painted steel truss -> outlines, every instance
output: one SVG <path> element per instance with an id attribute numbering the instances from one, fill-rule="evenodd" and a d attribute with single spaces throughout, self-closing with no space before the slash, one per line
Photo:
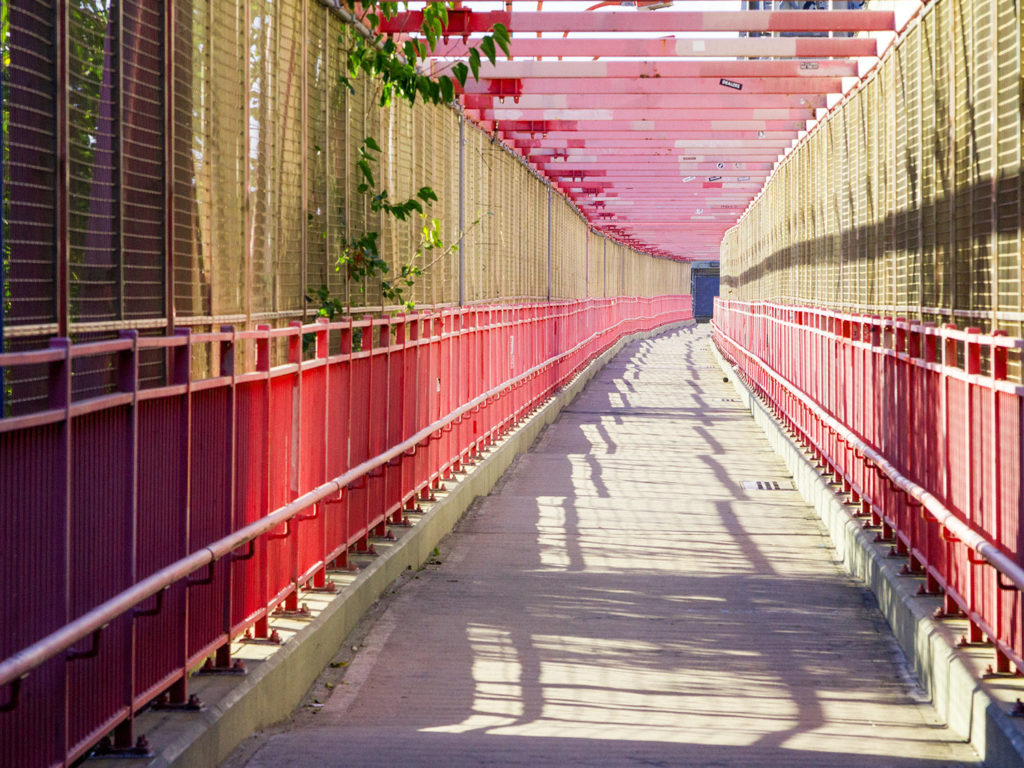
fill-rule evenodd
<path id="1" fill-rule="evenodd" d="M 722 238 L 762 187 L 778 159 L 829 105 L 829 95 L 842 93 L 845 78 L 857 77 L 863 61 L 877 58 L 878 42 L 871 33 L 895 31 L 896 21 L 892 12 L 860 10 L 738 10 L 739 2 L 707 12 L 708 3 L 638 3 L 628 8 L 618 2 L 582 3 L 503 3 L 465 0 L 449 13 L 449 25 L 429 59 L 433 73 L 446 73 L 493 24 L 503 23 L 513 36 L 509 56 L 481 67 L 479 81 L 468 81 L 458 96 L 467 115 L 512 147 L 581 209 L 596 230 L 656 254 L 678 259 L 717 259 Z M 411 10 L 385 22 L 381 30 L 402 39 L 420 26 L 422 13 Z"/>

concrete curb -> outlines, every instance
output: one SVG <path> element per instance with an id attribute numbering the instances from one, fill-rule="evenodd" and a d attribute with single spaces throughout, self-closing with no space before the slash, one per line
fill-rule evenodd
<path id="1" fill-rule="evenodd" d="M 501 442 L 458 483 L 449 485 L 449 491 L 410 529 L 404 531 L 397 543 L 362 570 L 319 614 L 265 660 L 252 665 L 245 677 L 204 680 L 194 688 L 209 706 L 201 713 L 141 714 L 136 729 L 145 733 L 156 756 L 143 764 L 148 768 L 215 766 L 223 762 L 242 741 L 256 731 L 286 719 L 301 702 L 323 669 L 328 665 L 364 613 L 397 577 L 410 568 L 416 569 L 430 557 L 440 540 L 449 533 L 476 497 L 487 494 L 515 458 L 529 449 L 538 434 L 573 400 L 591 378 L 628 343 L 695 324 L 690 320 L 623 338 L 595 360 L 569 384 Z M 90 764 L 103 766 L 103 759 Z"/>
<path id="2" fill-rule="evenodd" d="M 757 424 L 762 427 L 773 449 L 782 457 L 793 476 L 794 486 L 816 511 L 830 535 L 842 567 L 872 591 L 901 648 L 940 718 L 959 736 L 970 743 L 989 768 L 1019 768 L 1024 765 L 1024 732 L 1019 721 L 1009 715 L 1015 697 L 1024 696 L 1021 680 L 1003 676 L 981 679 L 992 652 L 975 648 L 963 650 L 956 648 L 956 638 L 966 630 L 966 620 L 935 620 L 931 613 L 942 604 L 939 598 L 918 596 L 917 589 L 923 579 L 898 573 L 904 559 L 888 557 L 888 544 L 875 543 L 873 533 L 866 532 L 852 514 L 835 486 L 830 484 L 712 344 L 712 352 Z"/>

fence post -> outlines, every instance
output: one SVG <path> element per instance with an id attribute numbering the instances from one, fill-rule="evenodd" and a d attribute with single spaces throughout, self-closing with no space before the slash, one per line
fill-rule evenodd
<path id="1" fill-rule="evenodd" d="M 0 263 L 0 355 L 5 351 L 4 332 L 5 306 L 5 270 Z M 0 365 L 0 419 L 6 415 L 6 400 L 5 373 L 4 368 Z M 3 179 L 5 174 L 2 154 L 0 154 L 0 201 L 4 200 L 4 190 Z M 3 68 L 0 66 L 0 114 L 3 114 L 4 97 Z M 6 146 L 6 137 L 5 133 L 6 121 L 0 121 L 0 146 Z M 3 248 L 4 244 L 3 231 L 4 227 L 0 225 L 0 255 L 4 252 Z"/>
<path id="2" fill-rule="evenodd" d="M 1001 496 L 1004 487 L 1001 481 L 1003 429 L 1008 428 L 1012 430 L 1019 429 L 1019 408 L 1020 398 L 1014 398 L 1014 404 L 1006 409 L 1010 416 L 1003 425 L 999 391 L 995 382 L 1007 379 L 1007 348 L 993 343 L 991 347 L 990 370 L 992 381 L 990 391 L 989 412 L 990 426 L 987 450 L 989 458 L 989 493 L 991 508 L 991 528 L 988 532 L 999 545 L 1004 545 L 1006 533 L 1003 523 L 1003 502 Z M 995 628 L 1001 634 L 1007 632 L 1005 598 L 997 588 L 995 606 Z M 1006 654 L 996 649 L 996 671 L 1002 673 L 1010 672 L 1010 660 Z M 992 337 L 1006 337 L 1006 330 L 997 329 L 992 331 Z M 1011 592 L 1015 601 L 1020 600 L 1017 592 Z M 1017 612 L 1010 608 L 1010 618 Z"/>
<path id="3" fill-rule="evenodd" d="M 971 396 L 972 382 L 968 379 L 963 381 L 964 405 L 960 427 L 963 431 L 965 448 L 964 455 L 964 465 L 967 487 L 965 496 L 967 508 L 963 510 L 971 524 L 978 524 L 978 480 L 975 476 L 973 461 L 975 451 L 979 449 L 975 444 L 973 429 L 974 410 Z M 969 327 L 964 330 L 969 336 L 964 342 L 964 363 L 963 370 L 968 374 L 981 374 L 981 343 L 969 340 L 970 336 L 975 336 L 980 335 L 980 327 Z M 967 601 L 969 610 L 976 611 L 984 588 L 979 575 L 972 568 L 969 572 Z M 981 628 L 971 621 L 969 637 L 970 642 L 981 642 L 985 638 Z"/>
<path id="4" fill-rule="evenodd" d="M 458 124 L 459 134 L 458 171 L 459 175 L 458 184 L 459 193 L 458 200 L 458 226 L 459 230 L 458 247 L 458 306 L 464 306 L 465 302 L 464 276 L 465 264 L 465 121 L 465 115 L 460 111 Z"/>
<path id="5" fill-rule="evenodd" d="M 56 23 L 55 69 L 56 145 L 56 188 L 55 192 L 56 236 L 56 305 L 55 312 L 58 326 L 57 335 L 64 338 L 70 335 L 69 322 L 70 272 L 69 268 L 70 250 L 68 223 L 69 187 L 68 76 L 69 47 L 68 43 L 69 3 L 62 2 L 57 4 Z"/>
<path id="6" fill-rule="evenodd" d="M 552 296 L 552 207 L 553 193 L 549 183 L 548 190 L 547 235 L 547 285 L 546 300 L 550 303 Z"/>

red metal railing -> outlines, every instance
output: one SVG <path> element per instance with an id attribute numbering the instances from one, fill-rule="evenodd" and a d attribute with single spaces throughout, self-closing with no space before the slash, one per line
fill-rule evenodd
<path id="1" fill-rule="evenodd" d="M 945 592 L 944 607 L 936 615 L 966 614 L 970 621 L 969 642 L 992 641 L 996 649 L 996 672 L 1024 669 L 1024 643 L 1022 639 L 1021 479 L 1022 399 L 1024 388 L 1007 380 L 1007 350 L 1024 347 L 1022 340 L 955 327 L 770 304 L 716 301 L 713 331 L 715 342 L 753 388 L 835 478 L 874 525 L 883 527 L 878 540 L 894 539 L 893 552 L 910 558 L 904 572 L 926 576 L 921 593 Z"/>
<path id="2" fill-rule="evenodd" d="M 328 564 L 344 566 L 350 549 L 368 549 L 370 536 L 383 534 L 461 465 L 514 426 L 597 355 L 623 336 L 691 317 L 690 296 L 490 307 L 272 329 L 144 338 L 132 333 L 119 340 L 79 345 L 58 338 L 48 350 L 0 355 L 0 367 L 43 366 L 50 368 L 50 408 L 37 413 L 0 420 L 0 561 L 5 589 L 0 597 L 0 622 L 5 626 L 0 677 L 8 702 L 0 701 L 0 753 L 14 765 L 50 765 L 72 762 L 113 727 L 120 742 L 130 745 L 133 714 L 162 691 L 186 701 L 188 672 L 212 655 L 217 667 L 230 667 L 229 641 L 247 629 L 265 638 L 269 613 L 277 606 L 295 608 L 300 585 L 323 585 Z M 72 400 L 70 378 L 76 358 L 106 358 L 116 372 L 117 390 L 89 400 Z M 166 351 L 170 382 L 153 390 L 138 388 L 139 355 L 154 348 Z M 215 361 L 219 375 L 197 380 L 192 374 L 196 357 Z M 287 345 L 287 364 L 271 367 L 273 344 Z M 256 364 L 251 373 L 234 372 L 242 355 Z"/>

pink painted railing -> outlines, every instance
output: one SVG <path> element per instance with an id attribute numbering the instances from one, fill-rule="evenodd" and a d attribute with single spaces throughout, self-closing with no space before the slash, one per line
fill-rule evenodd
<path id="1" fill-rule="evenodd" d="M 46 410 L 0 420 L 0 571 L 5 590 L 0 591 L 0 710 L 0 755 L 13 766 L 47 766 L 72 762 L 112 729 L 118 744 L 131 746 L 133 714 L 164 691 L 175 702 L 188 701 L 188 672 L 207 659 L 214 668 L 231 668 L 229 642 L 246 630 L 266 638 L 270 613 L 277 607 L 296 608 L 301 586 L 324 586 L 327 566 L 346 567 L 348 552 L 364 550 L 456 470 L 517 424 L 594 358 L 624 336 L 691 317 L 689 295 L 475 308 L 447 312 L 255 330 L 145 338 L 131 332 L 117 340 L 75 346 L 57 338 L 48 350 L 0 355 L 0 367 L 41 366 L 49 370 L 50 401 Z M 102 359 L 113 368 L 113 390 L 97 398 L 74 400 L 71 373 L 77 359 Z M 167 385 L 148 389 L 139 388 L 139 357 L 154 349 L 165 355 Z M 203 379 L 192 377 L 196 358 L 212 361 L 218 375 Z M 274 344 L 287 349 L 287 363 L 271 367 Z M 243 359 L 255 368 L 241 374 Z"/>
<path id="2" fill-rule="evenodd" d="M 996 651 L 995 672 L 1024 669 L 1021 591 L 1024 586 L 1021 519 L 1022 398 L 1024 387 L 1007 380 L 1007 352 L 1024 347 L 1024 342 L 999 334 L 983 335 L 973 328 L 963 330 L 889 318 L 871 317 L 774 304 L 716 301 L 713 331 L 715 343 L 757 393 L 835 479 L 873 525 L 880 526 L 879 541 L 894 539 L 893 553 L 909 557 L 904 573 L 924 575 L 921 593 L 944 593 L 944 604 L 936 616 L 966 614 L 971 624 L 967 642 L 993 641 Z"/>

